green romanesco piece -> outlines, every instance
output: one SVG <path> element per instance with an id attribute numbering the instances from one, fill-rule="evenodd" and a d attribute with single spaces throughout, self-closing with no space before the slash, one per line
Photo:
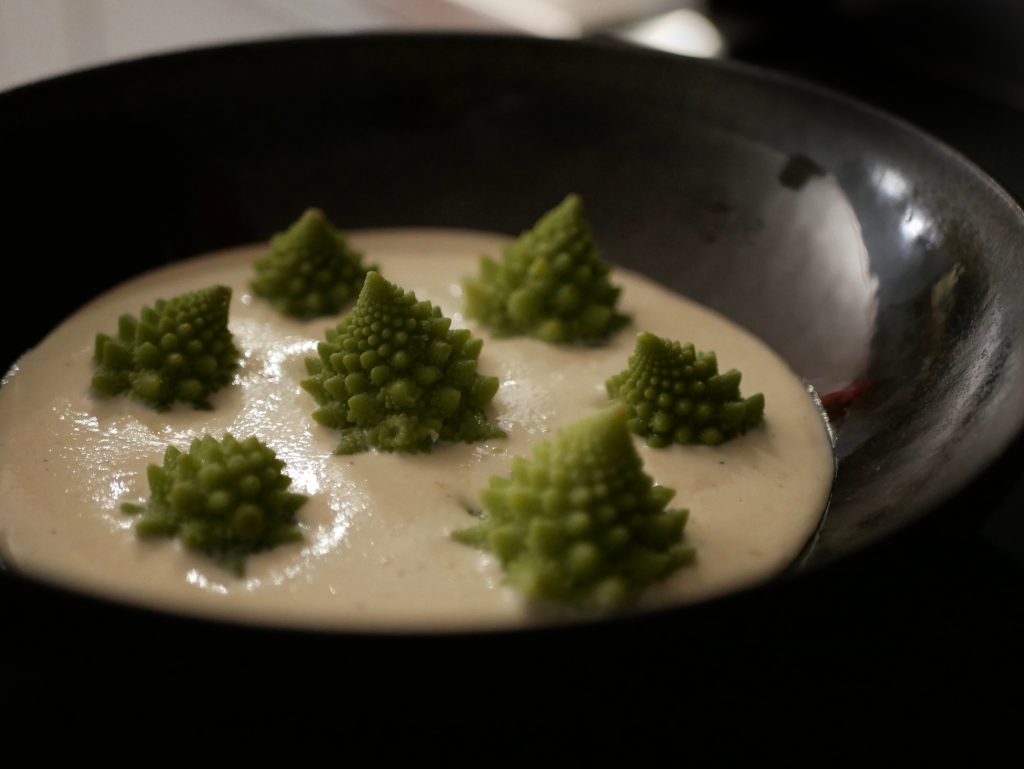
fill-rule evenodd
<path id="1" fill-rule="evenodd" d="M 312 415 L 317 422 L 342 432 L 338 454 L 352 454 L 374 447 L 387 451 L 429 451 L 437 440 L 472 442 L 503 435 L 501 430 L 488 423 L 483 411 L 498 389 L 498 379 L 477 374 L 477 360 L 483 341 L 471 338 L 469 330 L 450 330 L 451 320 L 428 301 L 418 301 L 412 292 L 405 291 L 371 271 L 367 276 L 354 310 L 318 345 L 318 358 L 307 359 L 308 378 L 301 383 L 320 406 Z"/>
<path id="2" fill-rule="evenodd" d="M 209 408 L 209 395 L 231 383 L 240 356 L 227 325 L 231 290 L 223 286 L 214 286 L 185 294 L 169 300 L 158 300 L 152 308 L 144 306 L 138 319 L 128 314 L 121 316 L 116 338 L 100 333 L 96 338 L 94 358 L 96 369 L 91 384 L 94 392 L 103 396 L 113 396 L 126 391 L 160 411 L 177 401 L 189 402 L 198 408 Z"/>
<path id="3" fill-rule="evenodd" d="M 274 235 L 270 242 L 271 252 L 255 262 L 256 275 L 251 284 L 253 293 L 268 300 L 283 314 L 302 319 L 337 314 L 357 296 L 369 268 L 362 264 L 363 255 L 352 249 L 320 209 L 311 208 L 287 231 Z"/>
<path id="4" fill-rule="evenodd" d="M 734 369 L 722 374 L 718 372 L 715 352 L 697 352 L 692 344 L 683 345 L 644 331 L 638 335 L 634 354 L 629 358 L 628 368 L 608 379 L 606 385 L 609 396 L 625 404 L 630 413 L 629 428 L 636 434 L 646 438 L 649 446 L 660 448 L 672 443 L 717 445 L 741 434 L 763 423 L 765 400 L 760 392 L 743 400 L 739 391 L 741 373 Z"/>
<path id="5" fill-rule="evenodd" d="M 162 466 L 149 465 L 148 476 L 151 495 L 146 503 L 121 505 L 126 513 L 141 514 L 134 529 L 139 537 L 179 537 L 186 548 L 206 554 L 231 571 L 242 575 L 247 555 L 302 539 L 295 514 L 308 498 L 288 491 L 291 479 L 283 473 L 284 464 L 271 449 L 253 436 L 240 441 L 226 433 L 222 442 L 208 435 L 193 440 L 187 454 L 170 445 L 166 450 Z"/>
<path id="6" fill-rule="evenodd" d="M 635 598 L 641 590 L 693 560 L 695 551 L 681 540 L 688 511 L 665 509 L 675 491 L 657 485 L 643 472 L 641 460 L 626 426 L 627 412 L 618 405 L 568 427 L 551 441 L 535 446 L 531 460 L 520 457 L 513 462 L 510 478 L 492 477 L 481 498 L 485 509 L 483 522 L 455 533 L 456 540 L 494 552 L 504 566 L 509 584 L 531 598 L 599 610 L 619 607 Z"/>
<path id="7" fill-rule="evenodd" d="M 515 243 L 505 248 L 500 262 L 483 256 L 479 276 L 464 281 L 466 316 L 477 319 L 499 336 L 527 335 L 552 344 L 603 340 L 629 320 L 615 310 L 620 290 L 609 281 L 610 267 L 602 258 L 595 244 L 579 197 L 571 194 L 559 205 L 544 215 L 530 231 L 523 233 Z"/>

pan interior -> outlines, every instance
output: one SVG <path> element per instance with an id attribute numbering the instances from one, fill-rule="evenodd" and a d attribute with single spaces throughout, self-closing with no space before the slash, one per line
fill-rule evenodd
<path id="1" fill-rule="evenodd" d="M 8 190 L 6 241 L 38 310 L 27 316 L 11 303 L 3 305 L 6 365 L 66 315 L 100 291 L 148 268 L 206 251 L 266 239 L 312 202 L 331 212 L 345 228 L 454 227 L 514 234 L 570 190 L 584 195 L 606 257 L 723 313 L 763 338 L 823 395 L 845 391 L 843 419 L 837 422 L 839 467 L 829 515 L 807 566 L 847 553 L 913 520 L 973 478 L 1018 432 L 1024 408 L 1020 387 L 1022 309 L 1012 291 L 1024 266 L 1024 230 L 1019 209 L 976 169 L 911 128 L 833 95 L 751 70 L 633 50 L 512 38 L 388 36 L 301 40 L 214 49 L 110 67 L 13 91 L 0 98 L 0 134 Z"/>

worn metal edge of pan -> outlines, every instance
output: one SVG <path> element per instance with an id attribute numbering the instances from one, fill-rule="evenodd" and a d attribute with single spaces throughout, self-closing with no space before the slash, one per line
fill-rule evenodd
<path id="1" fill-rule="evenodd" d="M 550 64 L 558 60 L 570 68 L 599 63 L 607 76 L 621 70 L 668 73 L 673 67 L 676 76 L 723 82 L 736 91 L 730 98 L 769 104 L 782 95 L 791 102 L 812 101 L 815 109 L 866 122 L 858 127 L 873 141 L 909 147 L 909 164 L 938 169 L 963 186 L 956 188 L 957 195 L 975 195 L 991 224 L 1003 229 L 1001 242 L 1010 251 L 1004 277 L 1020 274 L 1024 260 L 1012 243 L 1024 241 L 1024 214 L 1001 188 L 958 153 L 906 123 L 855 100 L 790 77 L 731 62 L 696 61 L 648 51 L 616 49 L 597 44 L 550 41 L 515 37 L 418 34 L 414 35 L 362 35 L 346 37 L 314 37 L 230 45 L 169 54 L 118 63 L 20 87 L 0 95 L 0 110 L 23 108 L 28 101 L 61 98 L 61 89 L 98 88 L 110 77 L 129 81 L 153 74 L 164 76 L 176 67 L 221 61 L 240 67 L 246 59 L 272 54 L 287 57 L 290 51 L 318 52 L 326 57 L 338 47 L 412 49 L 451 57 L 453 46 L 461 52 L 496 60 L 503 52 L 530 53 Z M 999 359 L 995 377 L 989 373 L 982 384 L 980 405 L 993 395 L 1009 408 L 1004 416 L 989 404 L 984 421 L 960 425 L 965 439 L 953 450 L 957 456 L 970 460 L 925 489 L 918 478 L 913 479 L 914 500 L 895 525 L 853 536 L 854 544 L 818 549 L 805 560 L 805 572 L 855 550 L 911 522 L 969 483 L 1012 442 L 1024 419 L 1024 400 L 1007 389 L 1021 369 L 1020 351 L 1011 332 L 1006 334 L 1012 346 L 991 351 Z M 843 169 L 830 166 L 828 159 L 831 137 L 793 136 L 770 146 L 814 161 L 824 172 L 837 174 L 841 185 Z M 1011 287 L 983 285 L 971 288 L 1014 316 L 1005 329 L 1019 329 L 1020 311 L 1005 294 Z M 764 114 L 755 131 L 762 142 L 788 130 L 787 118 L 783 111 Z M 25 329 L 30 341 L 6 353 L 5 366 L 57 322 L 52 319 Z M 87 280 L 81 283 L 79 292 L 63 298 L 62 310 L 67 313 L 95 292 Z M 716 113 L 727 130 L 736 129 L 737 115 L 712 102 L 701 101 L 701 106 Z M 239 230 L 254 240 L 278 225 L 243 220 Z M 990 237 L 973 229 L 952 233 L 965 240 L 965 247 L 978 249 L 982 244 L 970 239 Z M 479 228 L 515 231 L 499 221 L 473 222 Z M 207 233 L 197 238 L 201 247 L 226 245 Z M 176 250 L 182 244 L 171 243 L 161 256 L 164 260 L 186 255 Z M 5 573 L 4 582 L 30 584 L 34 581 Z M 969 346 L 974 339 L 968 318 L 962 343 Z M 672 95 L 673 85 L 663 83 L 657 90 L 659 96 Z M 350 227 L 378 224 L 371 220 L 353 223 Z M 829 526 L 836 518 L 836 492 Z M 456 221 L 433 221 L 438 225 L 460 224 Z M 839 480 L 845 477 L 841 455 Z M 746 593 L 761 591 L 757 586 Z"/>

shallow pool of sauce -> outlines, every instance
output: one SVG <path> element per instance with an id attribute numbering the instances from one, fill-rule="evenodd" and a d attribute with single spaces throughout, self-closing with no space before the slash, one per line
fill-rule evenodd
<path id="1" fill-rule="evenodd" d="M 678 492 L 671 506 L 691 509 L 685 538 L 697 548 L 697 561 L 644 594 L 640 607 L 692 602 L 772 577 L 790 564 L 811 537 L 826 504 L 833 473 L 832 450 L 820 415 L 805 387 L 770 349 L 729 321 L 634 274 L 619 270 L 614 277 L 623 290 L 620 307 L 633 321 L 604 347 L 555 347 L 527 339 L 496 339 L 462 315 L 460 279 L 476 271 L 479 254 L 498 254 L 505 238 L 478 233 L 431 230 L 355 231 L 349 238 L 386 277 L 441 307 L 456 328 L 465 327 L 485 339 L 478 370 L 502 381 L 489 413 L 509 437 L 475 444 L 440 444 L 428 456 L 375 453 L 336 457 L 337 433 L 312 422 L 313 399 L 299 387 L 306 359 L 336 317 L 306 323 L 285 319 L 247 290 L 252 260 L 262 247 L 231 250 L 148 273 L 103 295 L 65 322 L 7 373 L 0 396 L 0 558 L 26 574 L 95 594 L 175 611 L 258 623 L 322 628 L 428 630 L 518 626 L 552 619 L 529 611 L 519 596 L 502 586 L 502 570 L 492 557 L 452 541 L 450 532 L 474 521 L 467 513 L 492 474 L 506 474 L 513 458 L 606 403 L 604 381 L 625 366 L 638 331 L 645 330 L 717 351 L 720 369 L 740 368 L 743 394 L 766 394 L 765 426 L 718 448 L 674 446 L 660 451 L 638 445 L 648 474 Z M 305 541 L 251 557 L 241 579 L 170 540 L 140 541 L 119 504 L 147 498 L 146 466 L 159 462 L 168 443 L 183 448 L 204 431 L 220 437 L 227 430 L 240 438 L 255 434 L 279 453 L 296 490 L 311 497 L 299 514 Z M 235 385 L 213 396 L 213 412 L 181 407 L 159 414 L 128 398 L 96 399 L 89 392 L 95 332 L 116 332 L 118 315 L 215 282 L 233 287 L 230 327 L 244 356 Z"/>

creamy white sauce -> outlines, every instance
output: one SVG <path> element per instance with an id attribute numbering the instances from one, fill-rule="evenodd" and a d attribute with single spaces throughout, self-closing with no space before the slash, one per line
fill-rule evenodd
<path id="1" fill-rule="evenodd" d="M 441 443 L 428 456 L 375 453 L 336 457 L 337 433 L 312 422 L 313 399 L 299 387 L 305 360 L 337 317 L 304 323 L 283 318 L 248 291 L 252 259 L 262 248 L 242 248 L 177 264 L 142 276 L 107 293 L 67 320 L 8 373 L 0 394 L 0 556 L 24 573 L 79 590 L 184 613 L 258 623 L 322 628 L 420 630 L 519 626 L 553 619 L 530 612 L 518 595 L 506 588 L 496 559 L 453 541 L 449 533 L 474 521 L 465 511 L 494 474 L 507 474 L 512 458 L 606 403 L 604 380 L 625 367 L 639 329 L 716 350 L 721 369 L 740 368 L 743 394 L 765 393 L 766 425 L 719 448 L 673 446 L 659 451 L 639 445 L 647 473 L 678 492 L 672 506 L 691 509 L 685 538 L 697 548 L 697 561 L 645 593 L 639 608 L 696 601 L 749 585 L 781 572 L 809 541 L 825 506 L 834 470 L 831 449 L 822 419 L 806 389 L 775 354 L 751 335 L 718 315 L 633 274 L 618 269 L 614 278 L 623 289 L 620 307 L 633 321 L 605 347 L 556 347 L 525 339 L 496 339 L 462 315 L 460 279 L 476 271 L 479 254 L 498 254 L 504 237 L 439 229 L 352 232 L 350 239 L 389 279 L 440 306 L 456 328 L 467 327 L 485 340 L 478 369 L 502 381 L 489 413 L 509 437 L 470 445 Z M 299 513 L 305 541 L 248 558 L 246 576 L 237 578 L 172 540 L 140 541 L 119 504 L 147 498 L 146 466 L 159 462 L 168 443 L 184 448 L 199 434 L 227 432 L 241 438 L 255 433 L 279 453 L 296 490 L 311 497 Z M 115 332 L 119 314 L 136 314 L 144 304 L 216 283 L 233 287 L 230 327 L 244 356 L 235 385 L 213 396 L 213 412 L 181 407 L 160 414 L 129 398 L 97 399 L 89 394 L 95 332 Z"/>

